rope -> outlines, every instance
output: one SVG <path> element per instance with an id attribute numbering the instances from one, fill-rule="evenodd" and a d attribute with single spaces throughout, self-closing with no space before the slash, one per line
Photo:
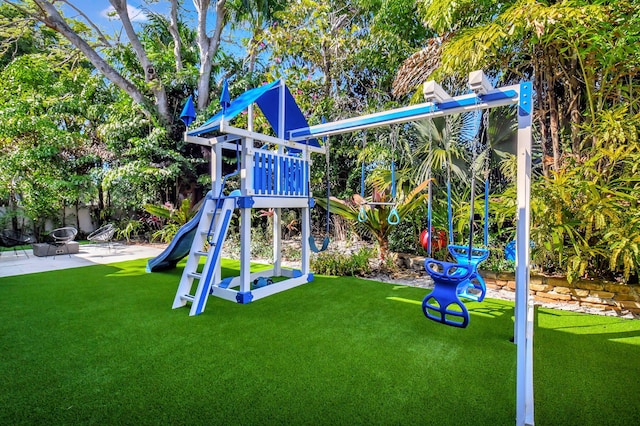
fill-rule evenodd
<path id="1" fill-rule="evenodd" d="M 453 232 L 453 225 L 452 202 L 451 179 L 451 170 L 449 162 L 447 162 L 447 198 L 448 216 L 449 238 L 449 243 L 452 244 L 454 243 Z"/>
<path id="2" fill-rule="evenodd" d="M 325 156 L 326 162 L 326 172 L 327 176 L 326 183 L 326 230 L 325 235 L 328 236 L 330 232 L 330 208 L 329 210 L 330 202 L 330 194 L 331 190 L 330 179 L 330 150 L 329 139 L 325 137 L 325 142 L 326 152 Z"/>
<path id="3" fill-rule="evenodd" d="M 472 157 L 471 166 L 472 170 L 471 181 L 470 207 L 469 224 L 469 237 L 468 260 L 471 262 L 473 246 L 474 224 L 475 208 L 475 189 L 476 169 L 475 165 L 477 158 L 477 146 L 479 139 L 479 135 L 482 127 L 480 122 L 477 134 L 472 141 Z M 479 103 L 479 98 L 476 94 L 476 107 Z M 479 111 L 482 115 L 482 110 L 476 110 L 476 114 Z"/>
<path id="4" fill-rule="evenodd" d="M 360 194 L 362 199 L 364 200 L 365 194 L 365 163 L 364 152 L 366 145 L 366 132 L 367 131 L 363 132 L 362 151 L 363 158 L 362 162 L 361 171 L 361 189 Z M 361 223 L 366 222 L 368 219 L 365 207 L 363 203 L 360 207 L 358 215 L 358 221 Z"/>
<path id="5" fill-rule="evenodd" d="M 329 234 L 330 232 L 330 150 L 328 138 L 325 136 L 323 140 L 325 147 L 325 162 L 326 170 L 325 168 L 326 178 L 326 217 L 325 236 L 321 247 L 317 248 L 313 235 L 309 235 L 309 247 L 313 252 L 318 253 L 326 250 L 330 242 Z M 308 180 L 308 188 L 309 198 L 311 198 L 310 182 Z M 307 151 L 308 149 L 308 141 L 307 143 Z"/>
<path id="6" fill-rule="evenodd" d="M 392 150 L 391 173 L 391 197 L 394 203 L 395 203 L 388 216 L 387 221 L 390 225 L 396 225 L 400 222 L 400 218 L 396 208 L 396 190 L 395 167 L 395 157 L 399 132 L 399 128 L 400 127 L 396 126 L 391 132 L 390 136 L 392 139 Z"/>
<path id="7" fill-rule="evenodd" d="M 489 110 L 487 110 L 483 117 L 483 126 L 486 132 L 485 145 L 486 146 L 484 167 L 485 171 L 485 193 L 484 226 L 484 244 L 488 249 L 489 243 L 489 200 L 490 178 L 491 145 L 489 135 Z"/>
<path id="8" fill-rule="evenodd" d="M 432 190 L 431 169 L 431 165 L 429 162 L 429 167 L 427 171 L 428 187 L 428 201 L 427 224 L 427 253 L 430 258 L 432 254 L 432 213 L 433 209 L 432 202 Z M 432 118 L 428 118 L 428 147 L 429 153 L 432 153 L 432 145 L 433 135 L 432 133 L 435 128 L 433 124 Z"/>

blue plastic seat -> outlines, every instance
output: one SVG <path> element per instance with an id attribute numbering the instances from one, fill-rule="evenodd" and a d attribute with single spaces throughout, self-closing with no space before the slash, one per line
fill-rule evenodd
<path id="1" fill-rule="evenodd" d="M 483 300 L 486 294 L 486 285 L 484 280 L 477 270 L 478 266 L 488 258 L 490 253 L 489 249 L 472 247 L 471 254 L 469 258 L 469 246 L 454 245 L 450 244 L 448 247 L 449 253 L 455 258 L 457 263 L 471 266 L 471 273 L 467 279 L 461 282 L 457 290 L 458 295 L 467 299 L 480 302 Z"/>
<path id="2" fill-rule="evenodd" d="M 462 283 L 467 281 L 472 272 L 473 267 L 467 264 L 444 262 L 433 259 L 425 259 L 425 269 L 434 281 L 434 290 L 426 296 L 422 303 L 423 314 L 429 319 L 448 325 L 463 328 L 467 327 L 469 320 L 468 310 L 459 298 L 457 290 Z"/>

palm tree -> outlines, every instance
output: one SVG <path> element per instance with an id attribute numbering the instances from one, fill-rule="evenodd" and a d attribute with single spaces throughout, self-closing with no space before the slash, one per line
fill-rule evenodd
<path id="1" fill-rule="evenodd" d="M 408 58 L 396 77 L 394 88 L 396 96 L 408 93 L 428 78 L 441 80 L 445 77 L 463 79 L 469 70 L 484 69 L 506 83 L 527 79 L 533 81 L 537 97 L 535 120 L 540 133 L 542 153 L 551 160 L 543 163 L 545 176 L 551 167 L 558 171 L 564 150 L 569 149 L 574 152 L 579 149 L 581 135 L 579 130 L 584 116 L 583 109 L 592 103 L 590 92 L 604 86 L 589 68 L 587 59 L 591 60 L 594 51 L 588 47 L 596 37 L 581 37 L 581 34 L 595 33 L 594 28 L 610 25 L 609 13 L 616 8 L 622 9 L 629 6 L 625 0 L 626 6 L 603 3 L 545 2 L 534 0 L 511 0 L 499 3 L 485 1 L 473 2 L 473 13 L 469 13 L 469 3 L 450 0 L 422 0 L 421 7 L 423 21 L 441 38 L 429 40 L 425 48 Z M 592 112 L 586 115 L 589 120 L 595 117 L 592 106 Z"/>

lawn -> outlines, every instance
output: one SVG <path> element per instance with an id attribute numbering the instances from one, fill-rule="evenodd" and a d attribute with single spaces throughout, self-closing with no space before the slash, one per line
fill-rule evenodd
<path id="1" fill-rule="evenodd" d="M 314 282 L 244 306 L 211 297 L 202 316 L 188 317 L 188 309 L 171 309 L 183 263 L 173 272 L 145 274 L 146 259 L 134 261 L 12 277 L 0 278 L 0 424 L 175 424 L 344 425 L 365 424 L 512 425 L 515 421 L 515 345 L 509 342 L 513 329 L 513 302 L 489 299 L 481 303 L 468 303 L 472 321 L 467 329 L 448 327 L 425 319 L 419 306 L 426 290 L 353 278 L 317 277 Z M 534 370 L 536 423 L 543 425 L 628 425 L 637 423 L 640 400 L 640 321 L 541 309 L 536 317 Z M 226 273 L 238 268 L 238 262 L 224 261 Z"/>

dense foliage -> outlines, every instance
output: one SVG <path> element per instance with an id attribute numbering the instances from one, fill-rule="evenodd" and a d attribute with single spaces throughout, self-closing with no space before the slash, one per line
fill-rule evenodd
<path id="1" fill-rule="evenodd" d="M 302 1 L 236 0 L 143 0 L 144 20 L 133 20 L 126 0 L 109 0 L 116 29 L 107 31 L 72 1 L 6 0 L 0 5 L 0 201 L 4 211 L 0 224 L 14 229 L 32 226 L 37 235 L 47 223 L 62 224 L 79 218 L 67 212 L 89 205 L 96 226 L 106 220 L 123 221 L 122 234 L 128 237 L 148 226 L 143 205 L 196 205 L 210 186 L 208 155 L 197 146 L 183 143 L 180 110 L 188 96 L 195 95 L 199 123 L 216 111 L 222 79 L 228 78 L 232 97 L 263 82 L 284 77 L 310 123 L 339 119 L 407 104 L 419 100 L 419 85 L 429 78 L 441 81 L 452 94 L 464 93 L 467 72 L 482 68 L 499 85 L 531 80 L 536 92 L 534 160 L 535 181 L 532 186 L 532 234 L 535 263 L 545 271 L 566 272 L 570 278 L 608 274 L 626 281 L 636 281 L 640 264 L 640 217 L 637 209 L 640 111 L 638 34 L 640 6 L 634 1 L 574 0 L 548 1 L 358 0 Z M 513 238 L 515 204 L 512 115 L 504 108 L 485 116 L 477 130 L 477 118 L 462 116 L 409 126 L 334 137 L 329 141 L 331 158 L 327 167 L 314 167 L 311 188 L 321 194 L 328 184 L 337 198 L 347 200 L 360 191 L 360 166 L 367 165 L 367 193 L 389 194 L 391 162 L 396 165 L 399 192 L 408 194 L 428 179 L 433 179 L 434 226 L 446 230 L 446 181 L 452 182 L 456 240 L 461 243 L 465 236 L 472 170 L 488 166 L 491 183 L 491 245 L 494 252 Z M 383 250 L 419 251 L 418 234 L 425 225 L 424 195 L 402 214 L 406 223 L 394 229 L 355 229 L 377 240 Z M 482 153 L 477 159 L 471 155 L 470 142 L 478 139 Z M 353 216 L 345 203 L 342 213 Z M 478 187 L 485 176 L 478 172 Z"/>

